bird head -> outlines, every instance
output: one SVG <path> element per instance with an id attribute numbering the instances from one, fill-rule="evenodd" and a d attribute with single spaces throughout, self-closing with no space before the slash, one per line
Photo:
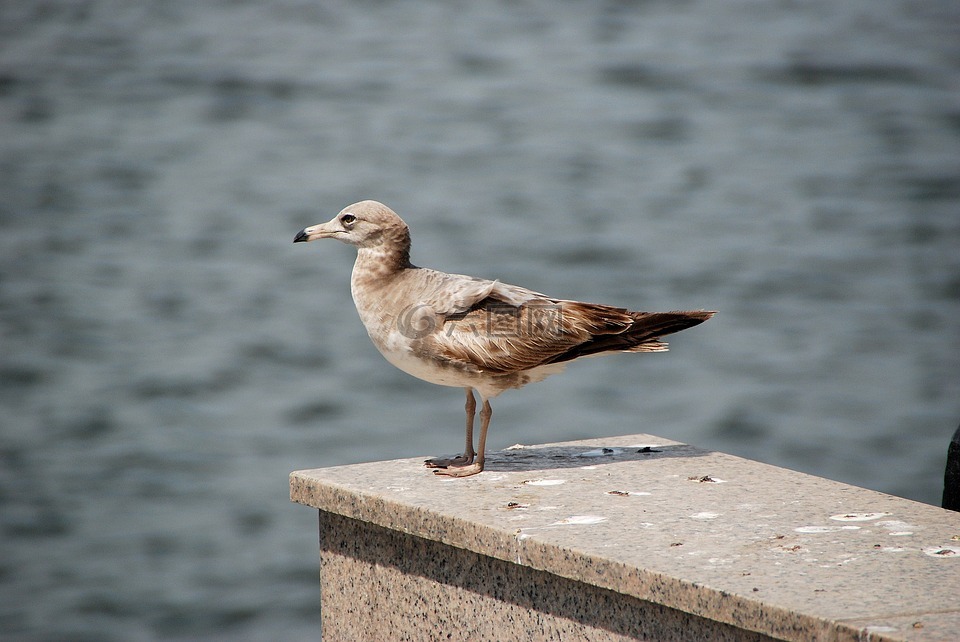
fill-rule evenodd
<path id="1" fill-rule="evenodd" d="M 409 243 L 409 234 L 407 226 L 401 218 L 388 207 L 376 201 L 367 200 L 356 203 L 345 208 L 335 217 L 328 222 L 304 228 L 294 237 L 294 242 L 306 242 L 324 238 L 333 238 L 360 248 L 377 247 L 385 242 L 406 238 Z"/>

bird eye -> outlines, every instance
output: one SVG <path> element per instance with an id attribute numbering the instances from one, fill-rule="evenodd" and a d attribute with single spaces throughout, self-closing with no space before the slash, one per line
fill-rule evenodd
<path id="1" fill-rule="evenodd" d="M 345 226 L 351 226 L 356 222 L 357 218 L 355 215 L 347 213 L 341 216 L 340 219 L 341 224 Z"/>

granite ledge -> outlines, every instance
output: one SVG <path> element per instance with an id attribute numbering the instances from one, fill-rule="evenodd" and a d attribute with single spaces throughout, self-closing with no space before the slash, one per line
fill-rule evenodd
<path id="1" fill-rule="evenodd" d="M 423 467 L 421 458 L 292 472 L 291 500 L 314 508 L 566 578 L 781 639 L 871 640 L 942 640 L 960 618 L 960 514 L 919 503 L 647 435 L 627 436 L 535 446 L 518 446 L 489 455 L 486 472 L 466 479 L 439 478 Z"/>

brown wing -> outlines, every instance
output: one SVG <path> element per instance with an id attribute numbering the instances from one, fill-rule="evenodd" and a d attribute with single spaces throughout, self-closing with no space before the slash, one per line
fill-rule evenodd
<path id="1" fill-rule="evenodd" d="M 536 367 L 588 340 L 591 334 L 576 323 L 560 303 L 546 299 L 537 299 L 517 306 L 489 297 L 462 314 L 448 315 L 429 340 L 435 349 L 447 359 L 469 365 L 472 369 L 493 374 L 506 374 Z"/>
<path id="2" fill-rule="evenodd" d="M 712 316 L 713 312 L 679 312 L 657 313 L 633 312 L 623 308 L 556 299 L 513 285 L 422 269 L 418 269 L 418 291 L 414 293 L 414 308 L 432 316 L 425 326 L 432 329 L 422 339 L 431 354 L 439 355 L 453 367 L 492 374 L 509 374 L 543 365 L 562 362 L 608 351 L 663 351 L 668 347 L 657 338 L 701 323 Z"/>
<path id="3" fill-rule="evenodd" d="M 443 324 L 427 339 L 435 350 L 449 360 L 471 370 L 495 374 L 506 374 L 610 351 L 664 351 L 668 347 L 657 338 L 701 323 L 712 316 L 713 312 L 678 312 L 656 313 L 635 312 L 609 306 L 537 297 L 518 306 L 497 299 L 494 295 L 479 302 L 466 312 L 447 316 Z"/>

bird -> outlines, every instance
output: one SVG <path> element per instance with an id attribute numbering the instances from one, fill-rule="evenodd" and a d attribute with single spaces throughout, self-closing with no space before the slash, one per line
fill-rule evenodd
<path id="1" fill-rule="evenodd" d="M 507 390 L 534 383 L 559 372 L 572 360 L 613 352 L 663 352 L 669 348 L 660 338 L 697 325 L 711 318 L 716 311 L 639 312 L 613 306 L 560 299 L 507 283 L 415 266 L 410 260 L 411 238 L 409 227 L 393 210 L 378 201 L 364 200 L 346 207 L 328 222 L 306 227 L 295 235 L 294 243 L 331 238 L 357 247 L 357 255 L 351 277 L 351 293 L 358 313 L 374 345 L 390 364 L 409 374 L 430 383 L 465 389 L 465 451 L 453 457 L 428 459 L 423 463 L 440 476 L 467 477 L 484 471 L 486 438 L 492 414 L 490 400 Z M 475 391 L 481 400 L 479 441 L 475 450 L 473 442 L 476 405 Z"/>

